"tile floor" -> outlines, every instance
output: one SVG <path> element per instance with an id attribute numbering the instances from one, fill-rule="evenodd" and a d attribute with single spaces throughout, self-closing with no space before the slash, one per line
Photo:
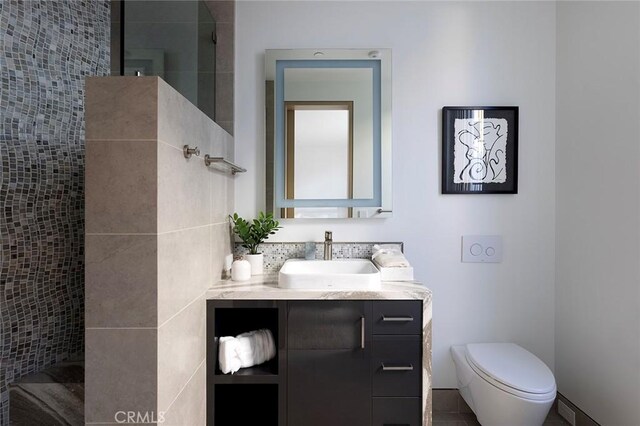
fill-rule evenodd
<path id="1" fill-rule="evenodd" d="M 437 389 L 433 391 L 433 426 L 479 426 L 480 424 L 472 411 L 461 397 L 456 389 Z M 549 426 L 570 425 L 557 412 L 556 404 L 554 404 L 547 417 L 543 426 Z"/>

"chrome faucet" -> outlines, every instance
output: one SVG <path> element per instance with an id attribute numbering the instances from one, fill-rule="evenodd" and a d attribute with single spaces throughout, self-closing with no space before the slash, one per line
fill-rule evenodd
<path id="1" fill-rule="evenodd" d="M 332 260 L 332 232 L 330 231 L 325 231 L 324 252 L 324 260 Z"/>

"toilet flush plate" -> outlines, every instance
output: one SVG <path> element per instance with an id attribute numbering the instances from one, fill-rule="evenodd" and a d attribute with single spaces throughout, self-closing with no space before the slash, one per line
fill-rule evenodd
<path id="1" fill-rule="evenodd" d="M 498 263 L 502 262 L 502 237 L 499 235 L 466 235 L 462 237 L 462 263 Z"/>

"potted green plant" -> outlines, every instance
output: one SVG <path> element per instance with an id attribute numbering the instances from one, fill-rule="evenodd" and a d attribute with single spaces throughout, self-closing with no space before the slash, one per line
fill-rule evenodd
<path id="1" fill-rule="evenodd" d="M 271 235 L 275 234 L 276 231 L 281 228 L 278 221 L 274 219 L 273 215 L 270 213 L 259 212 L 258 217 L 252 221 L 245 220 L 236 213 L 230 216 L 233 226 L 233 231 L 243 242 L 242 246 L 249 250 L 249 254 L 243 256 L 248 260 L 251 265 L 251 271 L 252 275 L 259 275 L 263 273 L 263 253 L 258 253 L 258 246 L 266 240 Z"/>

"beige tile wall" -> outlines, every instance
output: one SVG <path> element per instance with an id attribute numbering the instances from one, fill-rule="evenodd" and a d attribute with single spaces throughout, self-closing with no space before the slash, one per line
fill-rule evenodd
<path id="1" fill-rule="evenodd" d="M 87 79 L 86 229 L 86 371 L 85 415 L 87 424 L 112 423 L 118 411 L 154 412 L 156 420 L 161 412 L 167 417 L 165 423 L 205 424 L 205 310 L 204 291 L 221 277 L 224 257 L 231 252 L 228 216 L 233 210 L 233 175 L 218 167 L 205 167 L 203 158 L 205 154 L 233 159 L 233 138 L 161 79 L 154 77 L 116 77 Z M 201 156 L 185 159 L 181 150 L 184 144 L 200 147 Z"/>

